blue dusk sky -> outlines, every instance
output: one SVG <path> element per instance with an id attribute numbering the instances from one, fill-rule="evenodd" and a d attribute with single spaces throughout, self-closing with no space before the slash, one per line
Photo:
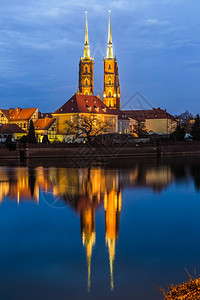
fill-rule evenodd
<path id="1" fill-rule="evenodd" d="M 100 1 L 37 0 L 1 0 L 0 17 L 0 108 L 18 107 L 37 107 L 44 112 L 53 112 L 62 105 L 78 90 L 78 74 L 79 60 L 83 53 L 85 22 L 85 10 L 88 9 L 88 19 L 90 50 L 94 60 L 94 93 L 103 93 L 103 57 L 106 53 L 108 24 L 108 9 L 111 9 L 111 18 L 114 53 L 118 60 L 121 90 L 121 97 L 122 107 L 128 109 L 158 107 L 165 108 L 172 114 L 183 112 L 187 109 L 194 114 L 200 113 L 200 0 L 138 0 Z M 125 105 L 136 92 L 140 92 L 150 105 L 144 101 L 135 97 Z"/>

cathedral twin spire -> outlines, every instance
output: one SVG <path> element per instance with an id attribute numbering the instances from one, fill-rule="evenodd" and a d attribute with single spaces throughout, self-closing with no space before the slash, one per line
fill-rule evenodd
<path id="1" fill-rule="evenodd" d="M 115 58 L 114 57 L 113 52 L 112 38 L 111 27 L 111 10 L 109 10 L 109 18 L 108 35 L 107 53 L 107 54 L 106 58 L 111 59 Z M 90 59 L 89 41 L 88 32 L 87 12 L 88 11 L 85 11 L 86 18 L 85 23 L 85 35 L 84 48 L 83 59 Z"/>
<path id="2" fill-rule="evenodd" d="M 103 100 L 104 104 L 113 109 L 120 109 L 120 89 L 118 69 L 117 61 L 113 54 L 113 49 L 111 27 L 111 12 L 109 9 L 108 39 L 107 50 L 106 58 L 104 56 L 104 79 Z M 93 65 L 94 64 L 93 59 L 90 55 L 88 31 L 87 12 L 86 10 L 85 31 L 85 36 L 83 57 L 80 58 L 79 67 L 79 84 L 78 93 L 81 95 L 93 95 L 94 88 L 94 84 Z"/>

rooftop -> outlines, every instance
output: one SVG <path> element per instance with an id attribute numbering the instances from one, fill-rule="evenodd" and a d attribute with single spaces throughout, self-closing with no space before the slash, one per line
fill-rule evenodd
<path id="1" fill-rule="evenodd" d="M 48 130 L 56 120 L 57 119 L 53 118 L 46 117 L 42 119 L 37 119 L 35 123 L 34 124 L 35 130 Z"/>
<path id="2" fill-rule="evenodd" d="M 0 134 L 17 133 L 22 133 L 26 134 L 26 132 L 17 125 L 15 124 L 4 124 L 0 126 Z"/>
<path id="3" fill-rule="evenodd" d="M 37 109 L 38 108 L 27 108 L 23 109 L 19 108 L 13 109 L 15 108 L 11 108 L 7 109 L 3 109 L 1 110 L 2 112 L 10 122 L 11 121 L 29 120 L 33 114 L 34 114 Z"/>
<path id="4" fill-rule="evenodd" d="M 96 96 L 92 95 L 84 95 L 74 94 L 66 103 L 53 113 L 54 114 L 76 113 L 92 113 L 103 114 L 108 115 L 106 114 L 114 115 L 118 115 L 118 114 L 117 110 L 114 110 L 109 108 L 103 103 L 101 99 Z"/>
<path id="5" fill-rule="evenodd" d="M 124 113 L 128 116 L 138 121 L 143 122 L 146 120 L 144 119 L 170 119 L 176 121 L 176 119 L 170 114 L 166 111 L 166 109 L 164 110 L 159 107 L 158 109 L 154 108 L 151 110 L 123 110 L 123 114 Z"/>

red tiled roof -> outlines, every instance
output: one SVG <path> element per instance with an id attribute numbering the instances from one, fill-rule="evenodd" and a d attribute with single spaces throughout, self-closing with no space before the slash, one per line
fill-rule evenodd
<path id="1" fill-rule="evenodd" d="M 152 110 L 123 110 L 124 113 L 128 116 L 138 121 L 143 122 L 146 120 L 144 119 L 170 119 L 176 121 L 176 119 L 170 114 L 165 110 L 160 109 L 162 108 L 156 108 L 158 109 L 153 108 Z"/>
<path id="2" fill-rule="evenodd" d="M 22 133 L 26 134 L 26 132 L 17 125 L 15 124 L 4 124 L 0 126 L 0 134 L 15 133 Z"/>
<path id="3" fill-rule="evenodd" d="M 23 109 L 19 108 L 15 109 L 12 108 L 8 109 L 3 109 L 1 110 L 6 117 L 9 121 L 14 121 L 25 120 L 29 120 L 33 114 L 34 114 L 37 109 L 38 108 L 27 108 Z"/>
<path id="4" fill-rule="evenodd" d="M 117 115 L 117 111 L 109 108 L 103 103 L 101 99 L 100 100 L 97 96 L 89 95 L 82 95 L 74 94 L 65 104 L 53 113 L 54 114 L 76 113 L 91 113 L 106 114 Z"/>
<path id="5" fill-rule="evenodd" d="M 49 118 L 47 117 L 43 119 L 37 119 L 35 123 L 34 124 L 35 130 L 48 130 L 56 120 L 55 118 Z"/>

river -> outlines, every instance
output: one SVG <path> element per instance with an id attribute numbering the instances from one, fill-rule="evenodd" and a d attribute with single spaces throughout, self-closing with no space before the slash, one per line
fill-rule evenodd
<path id="1" fill-rule="evenodd" d="M 166 289 L 170 283 L 177 284 L 188 280 L 187 271 L 192 275 L 199 274 L 200 266 L 200 157 L 156 160 L 150 159 L 121 162 L 117 165 L 91 166 L 76 168 L 69 167 L 63 162 L 29 163 L 22 165 L 9 162 L 1 163 L 0 170 L 0 299 L 4 300 L 83 299 L 116 299 L 155 300 L 163 298 L 158 287 Z"/>

